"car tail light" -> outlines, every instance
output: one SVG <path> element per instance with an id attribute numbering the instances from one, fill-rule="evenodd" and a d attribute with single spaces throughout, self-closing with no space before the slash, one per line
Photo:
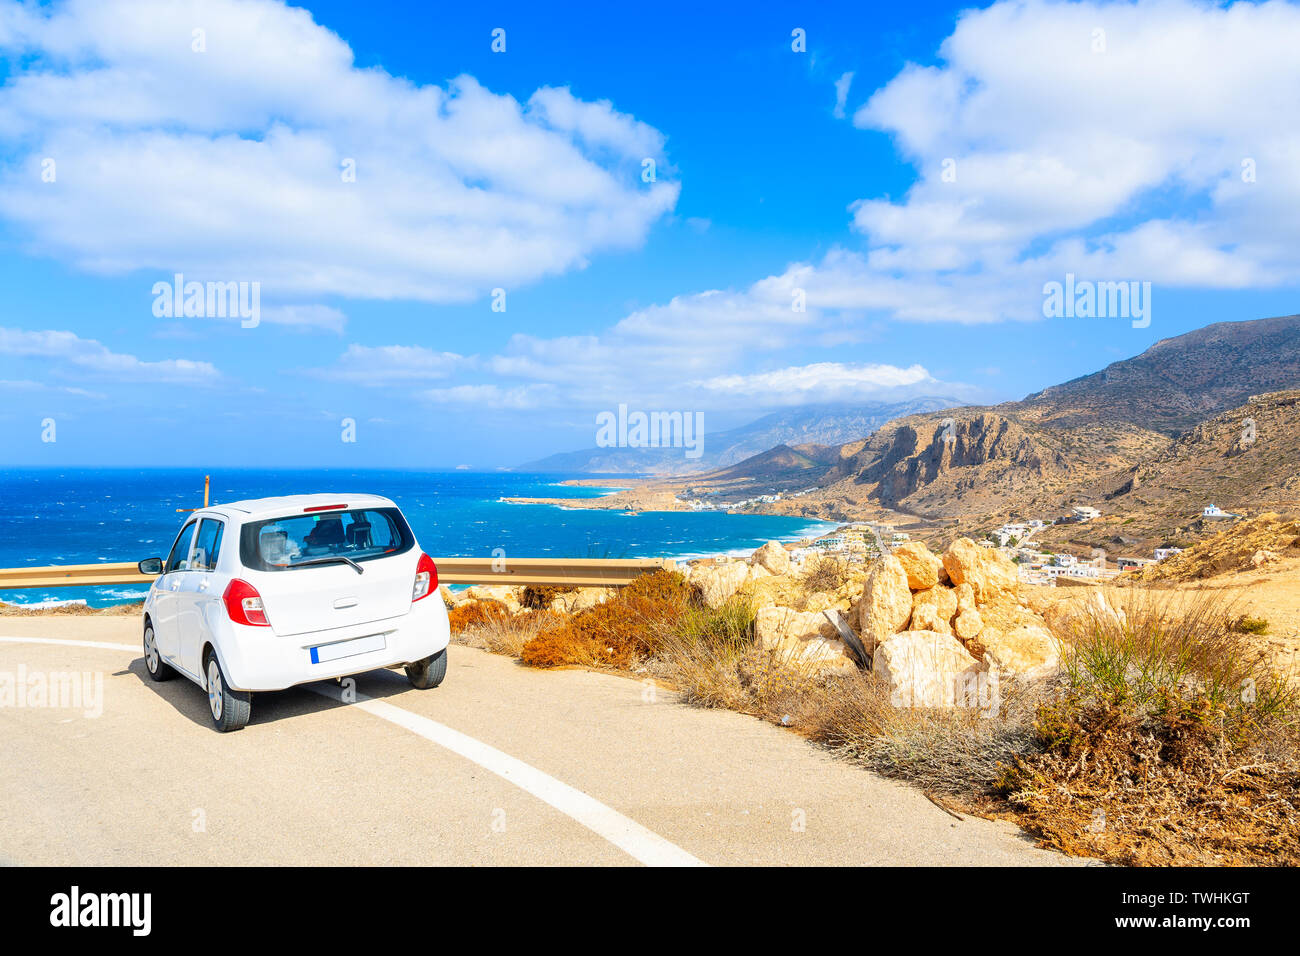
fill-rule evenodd
<path id="1" fill-rule="evenodd" d="M 422 553 L 418 562 L 412 592 L 412 602 L 417 601 L 427 596 L 438 588 L 438 579 L 436 566 L 431 557 L 426 554 Z"/>
<path id="2" fill-rule="evenodd" d="M 233 579 L 223 593 L 223 599 L 230 619 L 235 623 L 252 626 L 269 626 L 262 600 L 256 588 L 242 579 Z"/>

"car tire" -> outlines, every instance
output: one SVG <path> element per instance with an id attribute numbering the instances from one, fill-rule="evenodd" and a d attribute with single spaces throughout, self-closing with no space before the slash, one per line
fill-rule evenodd
<path id="1" fill-rule="evenodd" d="M 251 714 L 251 692 L 230 689 L 214 651 L 209 651 L 205 663 L 205 675 L 209 699 L 209 713 L 217 730 L 224 733 L 240 729 L 248 724 Z"/>
<path id="2" fill-rule="evenodd" d="M 405 671 L 412 686 L 418 689 L 432 689 L 440 685 L 445 677 L 447 668 L 447 648 L 435 654 L 405 666 Z"/>
<path id="3" fill-rule="evenodd" d="M 146 622 L 143 634 L 144 659 L 146 671 L 151 679 L 156 682 L 169 680 L 177 676 L 177 672 L 163 660 L 157 647 L 154 629 L 152 622 Z"/>

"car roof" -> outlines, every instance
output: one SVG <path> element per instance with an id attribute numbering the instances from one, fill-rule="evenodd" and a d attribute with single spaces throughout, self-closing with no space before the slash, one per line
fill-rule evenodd
<path id="1" fill-rule="evenodd" d="M 303 513 L 309 508 L 319 508 L 332 505 L 344 505 L 347 509 L 368 508 L 392 508 L 397 506 L 393 501 L 385 497 L 367 494 L 332 493 L 328 494 L 308 494 L 250 499 L 215 505 L 202 509 L 202 513 L 216 513 L 241 522 L 270 517 L 284 517 Z"/>

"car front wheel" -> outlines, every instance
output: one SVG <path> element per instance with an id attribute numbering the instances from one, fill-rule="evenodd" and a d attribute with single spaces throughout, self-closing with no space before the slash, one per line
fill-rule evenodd
<path id="1" fill-rule="evenodd" d="M 214 652 L 209 651 L 205 669 L 210 711 L 216 729 L 223 733 L 240 729 L 248 724 L 251 714 L 251 693 L 230 688 L 221 670 L 220 664 Z"/>
<path id="2" fill-rule="evenodd" d="M 405 666 L 405 671 L 411 684 L 418 689 L 430 689 L 439 686 L 445 677 L 447 668 L 447 648 L 435 654 Z"/>
<path id="3" fill-rule="evenodd" d="M 151 622 L 147 622 L 144 629 L 143 639 L 144 657 L 147 672 L 152 680 L 160 682 L 171 679 L 176 676 L 176 671 L 164 661 L 157 646 L 154 628 Z"/>

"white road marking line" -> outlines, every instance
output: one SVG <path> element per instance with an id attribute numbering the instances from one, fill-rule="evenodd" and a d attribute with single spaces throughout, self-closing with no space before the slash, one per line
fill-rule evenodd
<path id="1" fill-rule="evenodd" d="M 97 648 L 105 648 L 140 653 L 143 657 L 143 646 L 93 641 L 54 639 L 46 639 L 30 637 L 18 637 L 0 636 L 0 643 L 29 643 L 66 646 Z"/>
<path id="2" fill-rule="evenodd" d="M 707 864 L 657 834 L 583 792 L 556 779 L 524 762 L 441 723 L 358 693 L 356 703 L 346 705 L 357 707 L 372 715 L 400 726 L 486 769 L 549 805 L 605 839 L 638 861 L 649 866 L 703 866 Z M 320 687 L 310 688 L 332 699 L 338 699 L 332 692 Z"/>
<path id="3" fill-rule="evenodd" d="M 345 705 L 357 707 L 378 718 L 400 726 L 486 769 L 563 813 L 644 864 L 651 866 L 707 866 L 704 862 L 662 837 L 583 792 L 501 751 L 441 723 L 358 693 L 356 703 Z M 0 643 L 26 643 L 108 649 L 143 653 L 142 648 L 131 645 L 93 641 L 0 636 Z M 332 700 L 340 700 L 340 696 L 323 687 L 307 685 L 310 689 Z"/>

